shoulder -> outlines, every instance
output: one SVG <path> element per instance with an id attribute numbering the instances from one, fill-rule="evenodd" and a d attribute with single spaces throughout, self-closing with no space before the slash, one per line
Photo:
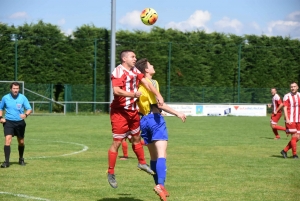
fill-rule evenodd
<path id="1" fill-rule="evenodd" d="M 3 99 L 8 99 L 10 94 L 7 94 L 3 96 L 2 99 L 5 100 Z"/>
<path id="2" fill-rule="evenodd" d="M 288 94 L 285 94 L 283 99 L 284 101 L 288 100 L 288 99 L 290 95 L 290 93 L 286 93 Z"/>
<path id="3" fill-rule="evenodd" d="M 141 74 L 141 73 L 135 66 L 134 68 L 133 66 L 132 71 L 137 74 Z"/>
<path id="4" fill-rule="evenodd" d="M 274 98 L 278 100 L 279 98 L 280 100 L 280 97 L 277 93 L 276 95 L 275 93 Z"/>
<path id="5" fill-rule="evenodd" d="M 121 65 L 119 65 L 113 70 L 112 75 L 113 76 L 116 78 L 118 78 L 122 77 L 122 76 L 124 73 L 124 71 Z"/>
<path id="6" fill-rule="evenodd" d="M 26 99 L 28 98 L 26 96 L 22 94 L 22 96 L 25 100 Z"/>

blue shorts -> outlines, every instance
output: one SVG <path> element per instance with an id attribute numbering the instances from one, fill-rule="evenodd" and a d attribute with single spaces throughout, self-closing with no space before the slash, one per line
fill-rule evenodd
<path id="1" fill-rule="evenodd" d="M 148 144 L 154 142 L 152 141 L 164 140 L 162 141 L 167 141 L 168 139 L 168 134 L 165 121 L 162 115 L 158 113 L 153 113 L 155 114 L 149 114 L 142 117 L 140 121 L 141 135 L 141 136 L 144 140 L 145 144 Z"/>

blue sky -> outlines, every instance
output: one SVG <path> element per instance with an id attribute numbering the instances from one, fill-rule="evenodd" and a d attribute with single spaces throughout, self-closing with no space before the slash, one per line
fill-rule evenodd
<path id="1" fill-rule="evenodd" d="M 137 0 L 116 0 L 116 30 L 140 30 L 149 31 L 152 26 L 147 26 L 142 23 L 139 16 L 143 9 L 149 7 L 155 9 L 159 15 L 158 20 L 155 25 L 162 28 L 171 28 L 183 31 L 204 30 L 208 33 L 215 32 L 213 31 L 240 35 L 249 34 L 275 36 L 287 36 L 300 39 L 300 0 L 153 0 L 149 1 Z M 85 24 L 95 25 L 96 27 L 111 28 L 111 0 L 0 0 L 0 23 L 18 26 L 27 23 L 35 23 L 39 20 L 56 25 L 67 35 L 71 34 L 73 30 Z"/>

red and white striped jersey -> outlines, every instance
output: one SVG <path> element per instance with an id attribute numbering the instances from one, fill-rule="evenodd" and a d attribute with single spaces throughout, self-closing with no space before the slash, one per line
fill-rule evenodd
<path id="1" fill-rule="evenodd" d="M 134 93 L 138 91 L 138 87 L 139 83 L 144 76 L 136 67 L 134 67 L 130 70 L 128 70 L 124 67 L 122 65 L 118 65 L 114 70 L 111 75 L 112 87 L 116 87 L 118 86 L 123 90 L 125 91 Z M 113 108 L 122 108 L 128 110 L 136 110 L 139 108 L 138 107 L 136 103 L 136 98 L 129 97 L 125 97 L 114 95 L 114 99 L 111 104 L 112 109 Z"/>
<path id="2" fill-rule="evenodd" d="M 289 93 L 284 96 L 283 103 L 285 107 L 287 107 L 287 114 L 290 121 L 291 122 L 300 122 L 300 93 L 298 92 L 295 94 Z"/>
<path id="3" fill-rule="evenodd" d="M 274 113 L 282 102 L 280 96 L 277 94 L 275 94 L 272 99 L 273 111 L 272 112 Z M 278 113 L 281 113 L 281 110 L 279 110 Z"/>

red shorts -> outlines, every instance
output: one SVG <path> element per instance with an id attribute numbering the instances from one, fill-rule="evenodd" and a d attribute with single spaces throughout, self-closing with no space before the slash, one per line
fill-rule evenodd
<path id="1" fill-rule="evenodd" d="M 282 113 L 281 112 L 276 114 L 272 113 L 271 116 L 271 121 L 270 119 L 271 124 L 277 124 L 282 115 Z"/>
<path id="2" fill-rule="evenodd" d="M 298 134 L 296 133 L 300 134 L 300 122 L 292 122 L 291 124 L 287 124 L 286 122 L 286 133 L 289 134 Z"/>
<path id="3" fill-rule="evenodd" d="M 130 135 L 132 136 L 139 135 L 140 129 L 140 117 L 137 110 L 136 111 L 120 109 L 115 109 L 111 108 L 110 115 L 111 122 L 112 128 L 113 140 L 118 141 L 120 141 Z"/>

